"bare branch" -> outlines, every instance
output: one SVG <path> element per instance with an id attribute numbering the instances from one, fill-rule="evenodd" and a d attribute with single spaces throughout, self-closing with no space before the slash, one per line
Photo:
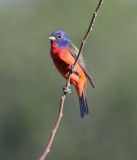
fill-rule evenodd
<path id="1" fill-rule="evenodd" d="M 60 108 L 58 118 L 55 125 L 53 130 L 52 131 L 48 144 L 45 151 L 41 157 L 40 160 L 44 160 L 49 152 L 50 152 L 50 149 L 55 136 L 57 130 L 60 123 L 61 119 L 63 115 L 63 111 L 64 103 L 66 96 L 66 92 L 63 92 L 63 95 L 61 97 Z M 73 65 L 74 67 L 78 61 L 79 57 L 83 50 L 85 44 L 89 35 L 91 32 L 93 28 L 94 22 L 98 12 L 104 0 L 100 0 L 93 14 L 89 25 L 86 33 L 81 43 L 79 50 L 78 56 L 77 56 Z M 69 89 L 70 85 L 70 80 L 72 72 L 70 71 L 68 76 L 68 80 L 66 82 L 66 89 Z"/>

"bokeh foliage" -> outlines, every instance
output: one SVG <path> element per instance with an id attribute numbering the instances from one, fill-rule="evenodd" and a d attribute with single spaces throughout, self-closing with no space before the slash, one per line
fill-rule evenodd
<path id="1" fill-rule="evenodd" d="M 50 44 L 48 38 L 51 32 L 58 29 L 62 29 L 66 31 L 76 45 L 79 46 L 87 28 L 93 11 L 98 1 L 94 0 L 89 0 L 85 1 L 81 0 L 61 0 L 57 1 L 53 0 L 33 0 L 25 1 L 0 1 L 0 95 L 0 159 L 9 160 L 30 160 L 38 159 L 45 149 L 52 128 L 57 117 L 60 98 L 65 81 L 56 70 L 49 55 Z M 91 86 L 88 87 L 87 96 L 90 109 L 90 115 L 84 119 L 80 119 L 77 95 L 73 87 L 72 88 L 73 93 L 67 96 L 65 103 L 63 118 L 53 144 L 51 153 L 48 155 L 48 159 L 56 159 L 65 160 L 70 159 L 119 160 L 126 160 L 137 159 L 137 115 L 137 56 L 137 2 L 134 0 L 117 0 L 113 1 L 105 1 L 98 16 L 92 33 L 88 40 L 84 50 L 84 56 L 92 75 L 96 88 L 94 91 Z"/>

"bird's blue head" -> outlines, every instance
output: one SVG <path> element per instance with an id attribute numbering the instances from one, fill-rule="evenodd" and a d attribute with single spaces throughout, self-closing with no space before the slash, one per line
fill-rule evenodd
<path id="1" fill-rule="evenodd" d="M 57 43 L 57 47 L 65 47 L 72 41 L 70 39 L 65 32 L 66 31 L 60 30 L 56 31 L 54 31 L 51 35 L 50 37 L 49 35 L 49 39 L 52 41 L 55 41 Z"/>

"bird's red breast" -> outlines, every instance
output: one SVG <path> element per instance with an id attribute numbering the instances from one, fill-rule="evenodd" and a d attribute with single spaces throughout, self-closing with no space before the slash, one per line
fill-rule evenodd
<path id="1" fill-rule="evenodd" d="M 70 51 L 65 48 L 61 47 L 58 47 L 55 41 L 51 41 L 51 56 L 55 65 L 58 70 L 62 75 L 63 77 L 67 79 L 68 77 L 68 75 L 70 68 L 74 62 L 75 60 L 73 56 L 71 55 Z M 76 73 L 72 73 L 70 81 L 70 83 L 74 85 L 76 89 L 78 94 L 81 98 L 82 94 L 82 92 L 85 87 L 86 87 L 87 83 L 87 78 L 83 70 L 79 64 L 77 63 L 75 67 L 77 71 L 80 75 L 79 77 Z"/>

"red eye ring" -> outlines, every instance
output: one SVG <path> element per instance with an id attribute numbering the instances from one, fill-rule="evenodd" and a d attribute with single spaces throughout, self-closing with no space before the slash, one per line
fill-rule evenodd
<path id="1" fill-rule="evenodd" d="M 58 35 L 58 39 L 61 39 L 62 38 L 61 35 Z"/>

